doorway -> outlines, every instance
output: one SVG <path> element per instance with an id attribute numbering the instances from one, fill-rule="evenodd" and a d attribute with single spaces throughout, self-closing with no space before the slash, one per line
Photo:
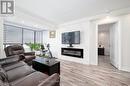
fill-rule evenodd
<path id="1" fill-rule="evenodd" d="M 118 54 L 118 32 L 117 23 L 110 23 L 106 24 L 102 24 L 98 25 L 98 38 L 97 42 L 98 40 L 98 46 L 97 44 L 98 48 L 97 50 L 98 52 L 98 65 L 104 67 L 106 67 L 112 69 L 118 68 L 119 63 L 117 62 L 119 61 Z"/>

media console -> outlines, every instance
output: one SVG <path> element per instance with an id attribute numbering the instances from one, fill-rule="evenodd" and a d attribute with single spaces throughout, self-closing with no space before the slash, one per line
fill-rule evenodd
<path id="1" fill-rule="evenodd" d="M 76 57 L 81 58 L 83 58 L 83 49 L 75 48 L 61 48 L 61 54 L 63 55 Z"/>

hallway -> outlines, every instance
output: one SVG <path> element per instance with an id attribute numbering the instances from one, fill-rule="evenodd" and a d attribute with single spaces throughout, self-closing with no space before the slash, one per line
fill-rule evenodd
<path id="1" fill-rule="evenodd" d="M 103 56 L 99 55 L 98 58 L 98 65 L 102 67 L 113 69 L 117 69 L 111 64 L 110 60 L 110 56 Z"/>

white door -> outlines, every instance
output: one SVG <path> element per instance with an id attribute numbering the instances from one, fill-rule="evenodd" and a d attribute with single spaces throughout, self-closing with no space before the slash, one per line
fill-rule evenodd
<path id="1" fill-rule="evenodd" d="M 111 24 L 110 27 L 110 58 L 111 64 L 117 68 L 118 68 L 118 61 L 119 63 L 118 58 L 118 31 L 117 24 L 115 23 L 113 24 Z"/>

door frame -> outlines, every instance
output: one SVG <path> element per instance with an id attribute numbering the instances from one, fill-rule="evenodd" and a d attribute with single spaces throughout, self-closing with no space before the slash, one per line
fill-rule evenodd
<path id="1" fill-rule="evenodd" d="M 100 25 L 107 24 L 116 23 L 117 25 L 117 27 L 116 27 L 118 31 L 117 33 L 118 41 L 118 64 L 117 62 L 118 66 L 117 68 L 120 70 L 121 68 L 121 35 L 120 22 L 118 19 L 111 19 L 113 20 L 105 21 L 100 21 L 96 23 L 96 58 L 95 58 L 97 61 L 97 66 L 99 64 L 98 61 L 98 48 L 97 50 L 98 46 L 98 26 Z"/>

